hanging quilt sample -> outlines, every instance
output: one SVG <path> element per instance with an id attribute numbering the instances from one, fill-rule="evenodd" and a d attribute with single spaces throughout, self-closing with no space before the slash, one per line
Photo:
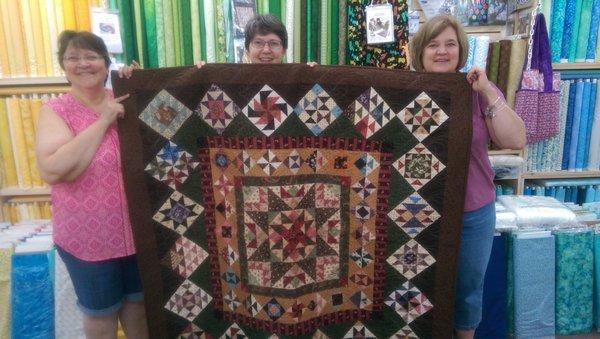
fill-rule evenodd
<path id="1" fill-rule="evenodd" d="M 434 74 L 344 66 L 293 65 L 208 65 L 199 70 L 194 67 L 136 71 L 132 79 L 113 78 L 116 97 L 129 92 L 125 118 L 119 122 L 125 183 L 143 285 L 151 337 L 169 338 L 224 337 L 323 337 L 336 338 L 408 336 L 423 338 L 444 337 L 452 333 L 454 285 L 471 131 L 471 94 L 464 77 L 457 74 Z"/>

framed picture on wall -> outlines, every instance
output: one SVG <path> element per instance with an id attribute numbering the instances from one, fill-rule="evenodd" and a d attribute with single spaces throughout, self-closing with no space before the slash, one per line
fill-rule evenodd
<path id="1" fill-rule="evenodd" d="M 394 42 L 395 41 L 394 32 L 393 8 L 390 3 L 384 4 L 367 6 L 365 11 L 366 13 L 366 24 L 367 44 L 378 44 Z"/>

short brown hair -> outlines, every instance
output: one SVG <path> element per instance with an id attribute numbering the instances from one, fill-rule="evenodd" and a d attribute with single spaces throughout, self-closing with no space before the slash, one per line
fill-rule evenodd
<path id="1" fill-rule="evenodd" d="M 263 15 L 257 15 L 248 21 L 245 28 L 245 46 L 246 50 L 249 50 L 249 46 L 251 42 L 257 34 L 266 35 L 273 33 L 277 35 L 281 40 L 284 50 L 287 50 L 288 40 L 286 27 L 284 25 L 279 19 L 271 14 L 265 14 Z"/>
<path id="2" fill-rule="evenodd" d="M 448 27 L 452 27 L 456 31 L 459 48 L 459 60 L 457 70 L 463 67 L 466 62 L 469 47 L 468 44 L 468 38 L 462 26 L 454 17 L 447 15 L 439 15 L 432 18 L 423 24 L 410 42 L 409 49 L 410 53 L 411 65 L 416 71 L 424 71 L 422 60 L 423 51 L 429 42 L 440 34 L 444 30 Z"/>
<path id="3" fill-rule="evenodd" d="M 93 51 L 103 57 L 107 69 L 110 67 L 111 61 L 104 41 L 96 35 L 92 33 L 84 31 L 65 30 L 58 36 L 58 58 L 60 66 L 64 70 L 63 58 L 67 48 L 70 44 L 74 47 L 80 48 Z"/>

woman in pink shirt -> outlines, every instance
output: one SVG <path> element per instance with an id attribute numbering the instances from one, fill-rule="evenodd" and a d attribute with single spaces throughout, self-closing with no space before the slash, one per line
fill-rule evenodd
<path id="1" fill-rule="evenodd" d="M 110 63 L 107 49 L 102 39 L 88 32 L 63 31 L 59 38 L 59 61 L 72 88 L 69 92 L 45 104 L 40 111 L 36 151 L 40 173 L 45 181 L 51 185 L 55 245 L 69 272 L 78 298 L 78 304 L 84 315 L 84 329 L 87 338 L 116 338 L 118 319 L 122 325 L 127 336 L 131 338 L 148 338 L 140 277 L 135 256 L 135 250 L 123 184 L 119 140 L 115 121 L 125 113 L 121 101 L 128 99 L 128 95 L 113 99 L 112 92 L 104 88 Z M 127 67 L 124 74 L 130 76 L 132 67 Z"/>
<path id="2" fill-rule="evenodd" d="M 462 228 L 455 303 L 455 328 L 458 338 L 473 338 L 475 330 L 481 320 L 483 281 L 492 247 L 495 218 L 493 172 L 487 155 L 487 146 L 490 139 L 498 146 L 503 148 L 520 149 L 525 146 L 525 130 L 523 121 L 507 104 L 501 92 L 487 78 L 485 71 L 474 66 L 465 76 L 472 89 L 472 118 L 473 130 L 470 160 Z M 454 73 L 464 66 L 469 48 L 465 31 L 452 16 L 438 16 L 427 21 L 413 38 L 410 46 L 411 64 L 416 71 Z"/>

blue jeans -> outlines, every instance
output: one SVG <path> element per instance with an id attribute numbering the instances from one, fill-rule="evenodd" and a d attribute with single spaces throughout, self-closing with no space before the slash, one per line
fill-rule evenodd
<path id="1" fill-rule="evenodd" d="M 493 241 L 496 217 L 495 212 L 495 203 L 493 202 L 474 211 L 464 212 L 459 259 L 455 303 L 455 330 L 475 330 L 482 319 L 482 299 L 484 278 L 491 252 Z"/>

